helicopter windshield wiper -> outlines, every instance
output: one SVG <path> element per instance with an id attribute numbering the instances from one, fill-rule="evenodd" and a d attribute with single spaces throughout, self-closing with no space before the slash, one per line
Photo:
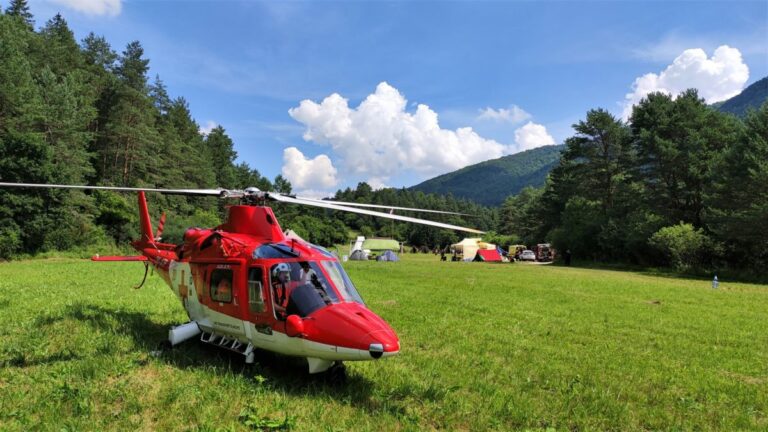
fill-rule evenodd
<path id="1" fill-rule="evenodd" d="M 293 249 L 287 248 L 286 246 L 279 244 L 274 243 L 270 243 L 267 245 L 279 251 L 294 257 L 300 257 L 300 252 Z"/>

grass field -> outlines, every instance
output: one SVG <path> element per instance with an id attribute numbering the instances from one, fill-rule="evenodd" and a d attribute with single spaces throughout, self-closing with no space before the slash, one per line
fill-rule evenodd
<path id="1" fill-rule="evenodd" d="M 0 263 L 0 430 L 405 430 L 768 430 L 768 286 L 724 282 L 714 291 L 708 281 L 654 276 L 638 273 L 545 266 L 442 263 L 430 256 L 409 256 L 401 263 L 350 262 L 345 265 L 371 309 L 390 322 L 401 338 L 402 355 L 379 362 L 348 363 L 349 381 L 338 388 L 316 378 L 308 378 L 303 363 L 263 354 L 253 366 L 245 366 L 241 358 L 190 341 L 158 357 L 152 354 L 170 326 L 184 322 L 186 316 L 168 288 L 155 276 L 139 291 L 130 288 L 141 279 L 143 268 L 139 263 L 91 263 L 83 260 L 57 259 Z"/>

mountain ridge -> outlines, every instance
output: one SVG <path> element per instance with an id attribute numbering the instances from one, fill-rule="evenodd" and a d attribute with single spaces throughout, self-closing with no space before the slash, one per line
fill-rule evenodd
<path id="1" fill-rule="evenodd" d="M 558 163 L 564 145 L 548 145 L 467 166 L 458 170 L 435 177 L 407 189 L 430 193 L 445 194 L 450 193 L 455 196 L 465 198 L 487 206 L 500 206 L 507 196 L 517 194 L 526 186 L 542 186 L 550 170 Z"/>
<path id="2" fill-rule="evenodd" d="M 757 109 L 768 100 L 768 76 L 755 82 L 746 88 L 739 94 L 725 101 L 714 104 L 712 106 L 722 112 L 730 113 L 740 117 L 744 117 L 748 109 Z"/>
<path id="3" fill-rule="evenodd" d="M 474 201 L 479 204 L 490 206 L 500 206 L 507 196 L 517 194 L 526 186 L 542 187 L 548 173 L 559 161 L 560 152 L 564 149 L 564 144 L 540 147 L 467 166 L 458 170 L 440 175 L 413 186 L 407 189 L 428 193 L 449 194 Z M 750 108 L 757 109 L 768 100 L 768 77 L 764 77 L 747 87 L 739 94 L 727 100 L 711 105 L 713 109 L 743 117 Z"/>

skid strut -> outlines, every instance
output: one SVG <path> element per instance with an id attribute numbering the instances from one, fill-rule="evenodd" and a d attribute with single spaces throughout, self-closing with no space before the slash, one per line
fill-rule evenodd
<path id="1" fill-rule="evenodd" d="M 236 339 L 229 338 L 225 336 L 214 334 L 215 333 L 202 332 L 200 339 L 203 342 L 210 345 L 221 347 L 245 356 L 245 362 L 250 364 L 254 362 L 255 358 L 254 348 L 251 343 L 244 343 Z"/>

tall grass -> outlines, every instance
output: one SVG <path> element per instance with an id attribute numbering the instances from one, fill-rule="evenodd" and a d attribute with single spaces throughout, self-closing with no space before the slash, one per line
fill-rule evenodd
<path id="1" fill-rule="evenodd" d="M 261 353 L 255 365 L 246 366 L 240 357 L 190 342 L 157 356 L 155 350 L 170 326 L 187 320 L 182 307 L 158 277 L 150 278 L 143 289 L 132 290 L 144 271 L 139 263 L 92 263 L 71 258 L 0 263 L 0 430 L 464 430 L 767 430 L 768 422 L 768 286 L 723 282 L 717 291 L 706 281 L 616 271 L 527 265 L 438 262 L 434 256 L 408 255 L 399 263 L 351 262 L 344 264 L 372 310 L 390 322 L 401 338 L 402 355 L 381 361 L 348 364 L 349 380 L 344 386 L 332 386 L 321 378 L 307 376 L 303 362 Z"/>

